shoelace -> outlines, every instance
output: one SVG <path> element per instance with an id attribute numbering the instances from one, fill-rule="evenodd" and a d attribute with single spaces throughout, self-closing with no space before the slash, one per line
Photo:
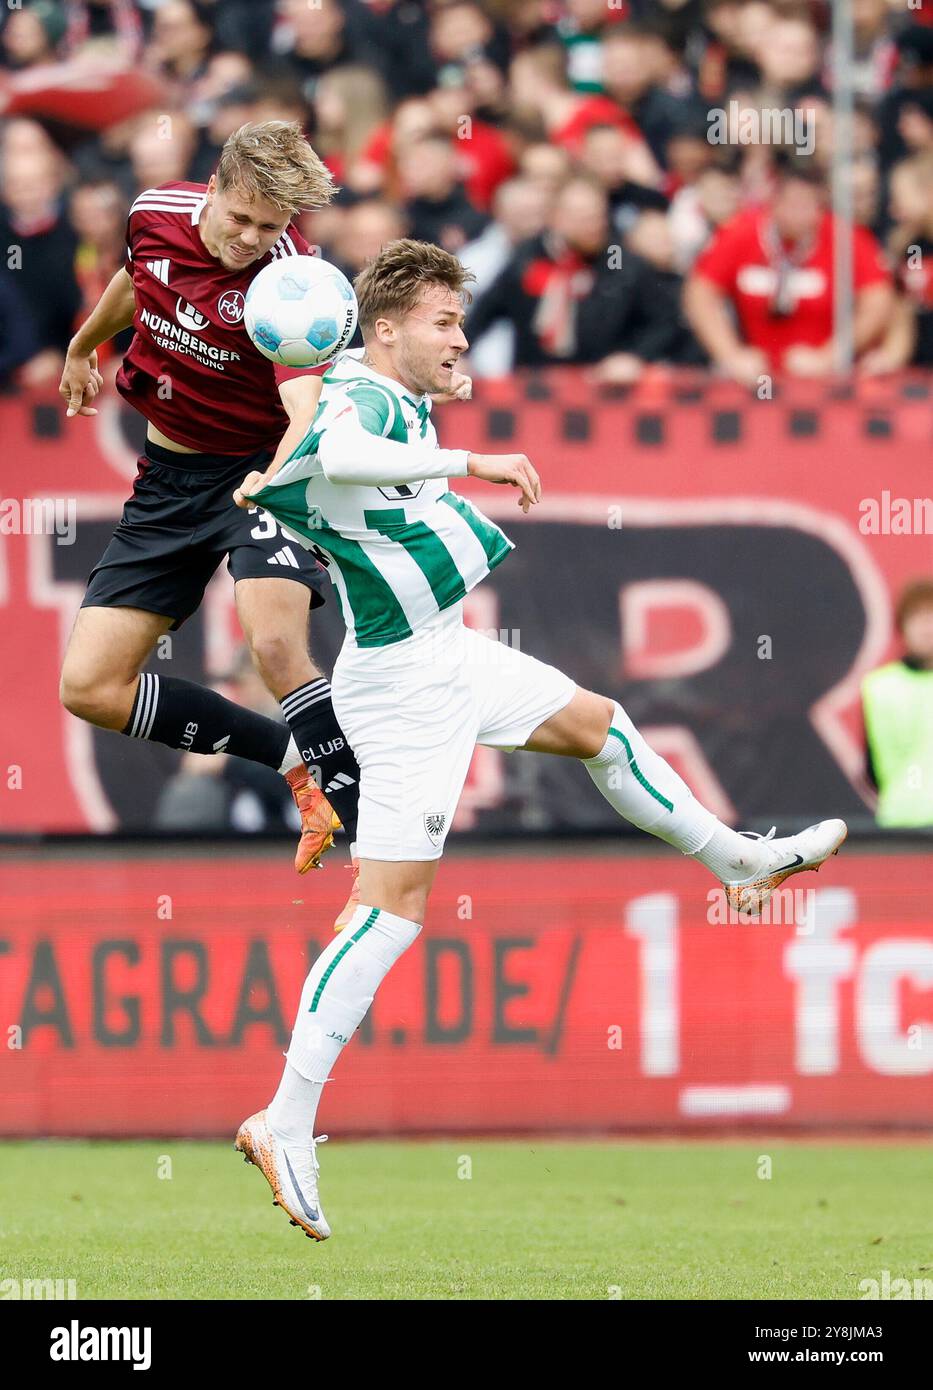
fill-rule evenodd
<path id="1" fill-rule="evenodd" d="M 313 1167 L 316 1173 L 320 1171 L 320 1166 L 317 1159 L 316 1149 L 318 1144 L 322 1144 L 328 1141 L 329 1136 L 325 1134 L 311 1139 L 311 1150 Z"/>
<path id="2" fill-rule="evenodd" d="M 764 835 L 757 832 L 743 831 L 738 833 L 748 838 L 755 838 L 761 840 L 770 840 L 775 836 L 776 830 L 776 826 L 772 826 L 768 833 Z"/>

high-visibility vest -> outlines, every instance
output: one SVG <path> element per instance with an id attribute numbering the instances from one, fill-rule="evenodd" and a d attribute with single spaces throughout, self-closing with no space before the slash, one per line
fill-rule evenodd
<path id="1" fill-rule="evenodd" d="M 902 661 L 894 661 L 872 672 L 862 682 L 862 697 L 866 731 L 879 790 L 877 820 L 880 825 L 907 827 L 933 826 L 933 671 L 913 669 Z"/>

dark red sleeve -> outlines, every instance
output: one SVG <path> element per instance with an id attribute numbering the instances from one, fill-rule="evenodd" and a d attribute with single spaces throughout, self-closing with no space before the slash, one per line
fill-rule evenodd
<path id="1" fill-rule="evenodd" d="M 310 375 L 323 376 L 331 364 L 328 363 L 309 368 L 297 368 L 273 364 L 276 386 L 285 381 Z"/>

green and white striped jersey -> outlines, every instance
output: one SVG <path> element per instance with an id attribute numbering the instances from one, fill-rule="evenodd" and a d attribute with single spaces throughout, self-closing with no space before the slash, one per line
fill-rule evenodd
<path id="1" fill-rule="evenodd" d="M 254 498 L 299 542 L 326 563 L 335 586 L 350 640 L 362 647 L 385 646 L 405 639 L 434 615 L 465 597 L 506 555 L 514 544 L 468 500 L 448 489 L 449 476 L 466 476 L 467 451 L 438 449 L 429 398 L 410 395 L 401 384 L 370 369 L 354 351 L 342 354 L 326 373 L 319 405 L 308 433 L 268 485 Z"/>

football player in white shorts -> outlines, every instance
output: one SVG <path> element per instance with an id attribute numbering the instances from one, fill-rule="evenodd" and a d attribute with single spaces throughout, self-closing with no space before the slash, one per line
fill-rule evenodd
<path id="1" fill-rule="evenodd" d="M 314 1123 L 322 1087 L 390 968 L 421 931 L 429 893 L 476 743 L 580 758 L 601 793 L 622 817 L 703 863 L 723 885 L 729 904 L 740 911 L 759 911 L 775 888 L 791 874 L 818 867 L 846 838 L 845 822 L 830 819 L 783 840 L 733 831 L 702 806 L 674 770 L 648 746 L 619 703 L 580 687 L 561 671 L 464 627 L 462 600 L 514 547 L 504 532 L 449 486 L 449 478 L 468 476 L 515 487 L 525 513 L 542 498 L 538 473 L 523 454 L 487 455 L 437 448 L 429 393 L 445 393 L 467 344 L 462 328 L 466 272 L 455 257 L 432 245 L 405 239 L 389 243 L 355 280 L 365 350 L 341 356 L 325 376 L 321 401 L 307 436 L 276 472 L 249 474 L 235 496 L 239 506 L 259 504 L 328 566 L 348 629 L 332 678 L 333 706 L 361 767 L 357 842 L 360 901 L 346 927 L 319 956 L 306 979 L 280 1088 L 267 1108 L 243 1122 L 236 1146 L 262 1169 L 292 1221 L 318 1240 L 331 1234 L 320 1204 Z"/>

